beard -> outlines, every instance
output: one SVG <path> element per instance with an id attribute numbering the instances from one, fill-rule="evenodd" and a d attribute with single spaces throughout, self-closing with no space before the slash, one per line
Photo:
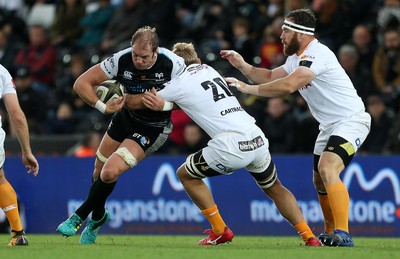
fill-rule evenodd
<path id="1" fill-rule="evenodd" d="M 290 56 L 298 52 L 300 48 L 300 43 L 296 37 L 293 37 L 290 42 L 289 42 L 285 45 L 284 46 L 284 53 L 286 56 Z"/>

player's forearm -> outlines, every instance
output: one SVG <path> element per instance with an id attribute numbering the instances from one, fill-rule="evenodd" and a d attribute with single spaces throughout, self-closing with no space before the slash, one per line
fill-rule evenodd
<path id="1" fill-rule="evenodd" d="M 78 82 L 76 83 L 75 83 L 73 87 L 75 91 L 83 101 L 84 101 L 91 106 L 94 106 L 99 99 L 96 94 L 93 88 L 90 84 L 83 84 Z"/>
<path id="2" fill-rule="evenodd" d="M 29 135 L 29 131 L 25 115 L 23 113 L 19 114 L 15 114 L 11 116 L 10 117 L 11 122 L 14 129 L 14 131 L 20 144 L 21 150 L 23 154 L 29 154 L 31 153 L 30 140 Z"/>
<path id="3" fill-rule="evenodd" d="M 296 89 L 290 85 L 287 81 L 279 79 L 272 82 L 262 84 L 253 86 L 254 89 L 250 90 L 255 93 L 252 94 L 263 96 L 270 97 L 277 97 L 287 95 L 293 93 Z"/>
<path id="4" fill-rule="evenodd" d="M 263 68 L 259 68 L 246 64 L 249 66 L 245 66 L 239 71 L 241 71 L 243 75 L 251 81 L 258 84 L 269 82 L 272 80 L 271 74 L 271 70 L 270 70 Z"/>

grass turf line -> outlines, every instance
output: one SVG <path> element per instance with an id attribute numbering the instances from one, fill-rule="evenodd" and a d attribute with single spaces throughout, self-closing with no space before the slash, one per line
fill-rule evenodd
<path id="1" fill-rule="evenodd" d="M 355 258 L 372 259 L 396 258 L 400 253 L 400 238 L 354 238 L 356 248 L 311 247 L 305 247 L 299 237 L 241 236 L 236 236 L 231 244 L 226 244 L 215 246 L 198 246 L 196 242 L 204 236 L 136 235 L 99 235 L 96 245 L 79 245 L 79 234 L 69 238 L 64 238 L 59 235 L 43 235 L 29 234 L 28 239 L 30 243 L 28 247 L 6 247 L 10 235 L 1 234 L 0 239 L 0 258 L 25 259 L 61 259 L 65 258 L 84 259 L 90 259 L 151 258 L 164 258 L 168 259 L 183 258 L 193 259 L 198 258 L 274 258 L 278 259 L 295 258 L 342 258 L 351 259 Z"/>

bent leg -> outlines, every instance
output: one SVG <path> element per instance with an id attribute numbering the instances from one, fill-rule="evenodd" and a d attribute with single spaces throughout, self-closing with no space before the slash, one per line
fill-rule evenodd
<path id="1" fill-rule="evenodd" d="M 197 153 L 189 155 L 185 163 L 178 168 L 177 175 L 188 195 L 201 211 L 203 215 L 207 218 L 212 227 L 212 232 L 218 235 L 224 233 L 227 227 L 219 212 L 211 192 L 207 185 L 206 185 L 202 179 L 206 177 L 221 175 L 209 167 L 204 159 L 201 151 L 197 152 Z"/>
<path id="2" fill-rule="evenodd" d="M 304 220 L 304 219 L 294 196 L 291 192 L 280 183 L 278 178 L 273 185 L 269 188 L 263 190 L 271 200 L 273 200 L 277 208 L 282 215 L 290 224 L 294 226 Z"/>
<path id="3" fill-rule="evenodd" d="M 213 198 L 211 191 L 202 179 L 194 178 L 188 174 L 184 165 L 182 165 L 177 171 L 177 175 L 183 186 L 186 192 L 191 199 L 197 206 L 201 211 L 203 215 L 207 218 L 212 227 L 212 231 L 216 234 L 220 234 L 225 231 L 226 225 L 221 216 L 218 210 L 218 208 Z"/>
<path id="4" fill-rule="evenodd" d="M 107 199 L 114 189 L 119 176 L 123 173 L 137 165 L 138 161 L 144 160 L 145 155 L 143 150 L 137 143 L 129 139 L 125 139 L 121 144 L 117 150 L 109 157 L 103 167 L 99 178 L 95 181 L 93 185 L 93 190 L 88 194 L 91 198 L 92 208 L 93 208 L 92 219 L 96 221 L 100 220 L 104 217 L 105 211 L 105 204 Z"/>
<path id="5" fill-rule="evenodd" d="M 84 221 L 93 210 L 97 201 L 96 193 L 98 192 L 98 189 L 102 189 L 102 183 L 99 182 L 100 171 L 103 167 L 103 166 L 107 161 L 108 157 L 110 157 L 113 152 L 119 147 L 120 143 L 110 138 L 106 132 L 103 138 L 98 150 L 96 159 L 95 163 L 95 167 L 93 177 L 93 182 L 90 189 L 87 197 L 83 204 L 77 209 L 75 213 L 79 216 L 80 219 Z M 111 189 L 115 188 L 113 185 Z"/>
<path id="6" fill-rule="evenodd" d="M 298 233 L 306 244 L 312 246 L 320 246 L 319 242 L 315 238 L 315 236 L 304 219 L 300 209 L 294 196 L 291 192 L 282 185 L 277 176 L 277 172 L 274 164 L 271 160 L 268 166 L 264 166 L 265 170 L 259 173 L 254 172 L 250 172 L 253 177 L 258 185 L 262 190 L 275 204 L 278 210 L 285 219 L 296 229 Z"/>
<path id="7" fill-rule="evenodd" d="M 186 170 L 184 165 L 181 165 L 177 171 L 177 175 L 183 186 L 186 192 L 191 199 L 197 206 L 200 210 L 204 210 L 208 208 L 213 207 L 215 204 L 211 191 L 202 179 L 194 178 L 189 175 Z"/>

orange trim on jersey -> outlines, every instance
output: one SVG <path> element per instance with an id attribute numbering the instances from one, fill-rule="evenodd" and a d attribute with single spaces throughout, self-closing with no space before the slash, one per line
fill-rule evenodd
<path id="1" fill-rule="evenodd" d="M 312 42 L 317 39 L 315 38 L 309 42 L 301 51 L 299 54 L 296 53 L 297 56 L 299 56 L 303 54 L 303 53 L 307 48 L 310 44 Z"/>

